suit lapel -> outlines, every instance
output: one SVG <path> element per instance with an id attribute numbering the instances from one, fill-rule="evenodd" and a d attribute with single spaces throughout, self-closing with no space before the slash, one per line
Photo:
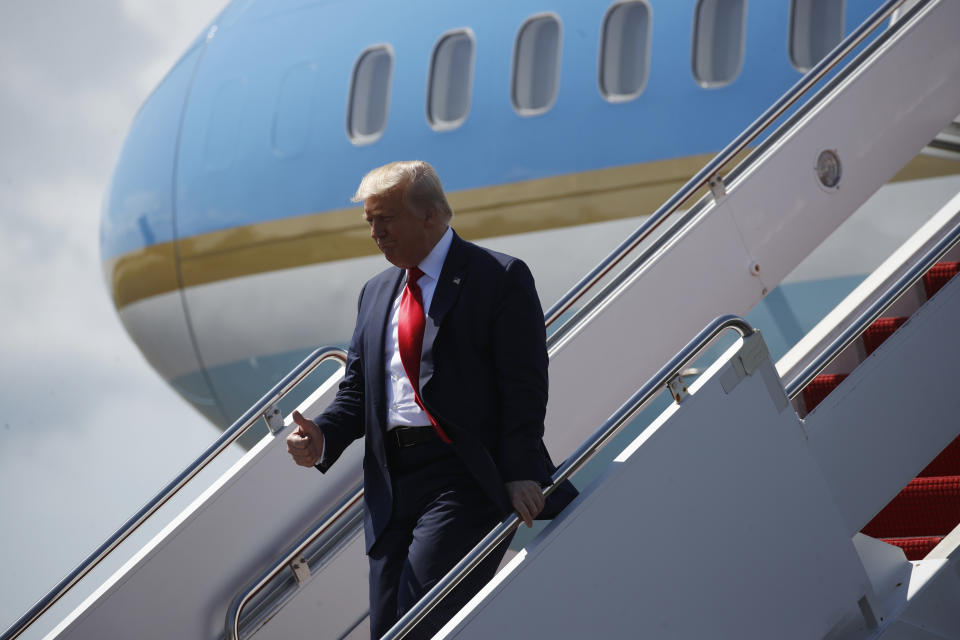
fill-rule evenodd
<path id="1" fill-rule="evenodd" d="M 463 241 L 454 233 L 453 239 L 438 280 L 426 319 L 420 369 L 420 390 L 424 389 L 434 373 L 434 343 L 444 319 L 457 300 L 466 276 L 466 258 Z"/>

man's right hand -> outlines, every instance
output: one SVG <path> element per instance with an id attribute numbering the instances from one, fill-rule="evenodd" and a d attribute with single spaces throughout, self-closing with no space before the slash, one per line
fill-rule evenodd
<path id="1" fill-rule="evenodd" d="M 323 450 L 323 434 L 316 425 L 302 416 L 298 411 L 294 411 L 292 417 L 298 428 L 286 437 L 288 451 L 299 466 L 312 467 L 318 463 Z"/>
<path id="2" fill-rule="evenodd" d="M 534 518 L 541 512 L 545 505 L 545 500 L 539 483 L 531 480 L 506 481 L 505 486 L 512 505 L 519 516 L 525 523 L 528 528 L 532 528 Z"/>

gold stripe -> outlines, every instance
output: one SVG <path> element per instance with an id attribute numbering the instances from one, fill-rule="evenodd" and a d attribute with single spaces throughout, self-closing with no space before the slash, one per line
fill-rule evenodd
<path id="1" fill-rule="evenodd" d="M 111 284 L 114 303 L 118 309 L 144 298 L 176 290 L 179 285 L 175 269 L 175 254 L 173 242 L 166 242 L 131 252 L 108 261 L 104 265 L 104 270 L 107 280 Z"/>
<path id="2" fill-rule="evenodd" d="M 713 157 L 713 153 L 460 191 L 448 195 L 455 213 L 454 226 L 461 236 L 475 240 L 640 216 L 652 213 Z M 180 266 L 183 286 L 188 287 L 270 271 L 378 254 L 358 207 L 291 217 L 193 236 L 179 241 Z M 141 299 L 175 290 L 178 286 L 174 267 L 175 255 L 172 242 L 152 246 L 114 258 L 104 266 L 113 285 L 114 303 L 118 309 Z M 958 173 L 956 162 L 920 155 L 893 179 L 908 180 Z"/>

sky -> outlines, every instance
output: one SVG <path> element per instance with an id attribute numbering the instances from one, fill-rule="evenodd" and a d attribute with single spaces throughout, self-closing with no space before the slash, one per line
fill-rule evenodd
<path id="1" fill-rule="evenodd" d="M 196 36 L 203 32 L 225 5 L 225 0 L 3 0 L 0 4 L 0 512 L 4 521 L 0 531 L 0 632 L 9 626 L 220 435 L 151 369 L 122 328 L 103 281 L 98 244 L 100 210 L 117 156 L 136 110 Z"/>

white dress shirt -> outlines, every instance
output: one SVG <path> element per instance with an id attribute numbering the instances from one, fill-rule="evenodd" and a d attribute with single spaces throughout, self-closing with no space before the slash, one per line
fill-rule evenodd
<path id="1" fill-rule="evenodd" d="M 405 286 L 400 289 L 393 303 L 388 329 L 388 338 L 385 343 L 385 353 L 387 405 L 387 424 L 389 429 L 401 426 L 425 426 L 430 424 L 429 417 L 416 403 L 413 387 L 404 370 L 400 357 L 398 341 L 398 326 L 400 303 Z M 448 227 L 445 233 L 427 256 L 417 265 L 424 274 L 417 282 L 421 291 L 422 301 L 425 314 L 429 312 L 434 293 L 453 238 L 452 229 Z"/>

